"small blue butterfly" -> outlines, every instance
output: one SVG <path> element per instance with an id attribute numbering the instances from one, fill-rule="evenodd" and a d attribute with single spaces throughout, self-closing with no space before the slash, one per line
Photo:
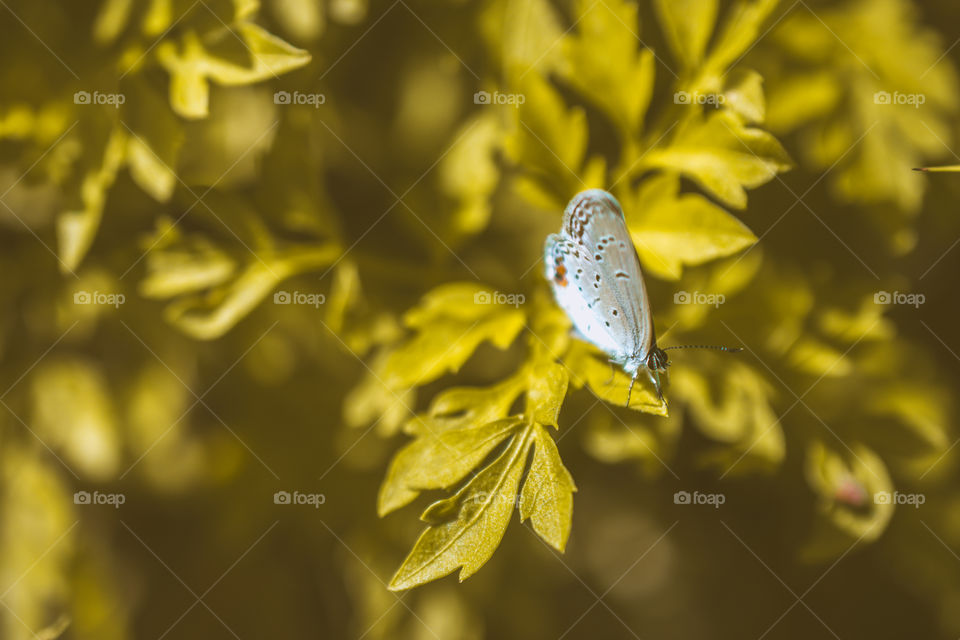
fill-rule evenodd
<path id="1" fill-rule="evenodd" d="M 670 364 L 665 350 L 683 348 L 708 348 L 734 352 L 742 349 L 694 345 L 658 348 L 650 305 L 637 254 L 627 229 L 622 208 L 614 196 L 604 190 L 593 189 L 578 193 L 565 208 L 561 232 L 547 236 L 544 257 L 547 279 L 551 283 L 555 298 L 571 320 L 580 337 L 605 352 L 613 364 L 618 365 L 631 377 L 627 398 L 628 407 L 633 386 L 641 371 L 645 371 L 654 385 L 661 403 L 663 398 L 660 376 Z"/>

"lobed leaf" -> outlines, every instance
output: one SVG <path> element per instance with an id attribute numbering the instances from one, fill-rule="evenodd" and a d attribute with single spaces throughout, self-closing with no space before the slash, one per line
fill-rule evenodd
<path id="1" fill-rule="evenodd" d="M 576 490 L 572 477 L 562 463 L 555 443 L 547 431 L 541 425 L 534 425 L 533 430 L 533 437 L 535 445 L 534 457 L 522 488 L 519 505 L 521 522 L 529 518 L 534 530 L 549 544 L 559 551 L 564 552 L 572 523 L 573 494 Z"/>
<path id="2" fill-rule="evenodd" d="M 445 576 L 460 568 L 460 582 L 473 574 L 490 558 L 500 542 L 515 507 L 518 488 L 532 440 L 531 426 L 514 437 L 507 449 L 490 465 L 481 471 L 453 496 L 431 507 L 424 515 L 425 519 L 436 520 L 441 513 L 451 518 L 445 522 L 428 526 L 417 541 L 389 584 L 391 590 L 405 590 Z"/>
<path id="3" fill-rule="evenodd" d="M 675 58 L 681 62 L 686 69 L 696 69 L 701 64 L 706 46 L 713 31 L 716 19 L 718 4 L 717 0 L 657 0 L 654 5 L 668 43 Z"/>
<path id="4" fill-rule="evenodd" d="M 669 144 L 662 148 L 651 150 L 644 160 L 648 166 L 678 171 L 693 180 L 726 205 L 741 209 L 746 206 L 747 198 L 745 189 L 758 187 L 791 167 L 790 159 L 778 141 L 767 132 L 743 125 L 738 118 L 722 111 L 717 111 L 705 117 L 695 113 L 679 125 Z"/>
<path id="5" fill-rule="evenodd" d="M 675 279 L 680 277 L 684 265 L 696 265 L 733 254 L 755 243 L 758 239 L 743 223 L 703 196 L 691 193 L 679 195 L 680 180 L 676 174 L 666 173 L 654 177 L 642 183 L 634 206 L 629 207 L 626 213 L 628 228 L 644 267 L 661 277 Z"/>
<path id="6" fill-rule="evenodd" d="M 652 93 L 654 78 L 654 56 L 651 50 L 643 48 L 638 51 L 639 40 L 635 31 L 638 27 L 637 4 L 623 0 L 596 3 L 585 0 L 578 0 L 575 10 L 577 16 L 576 35 L 564 39 L 564 55 L 568 62 L 564 79 L 587 99 L 595 103 L 615 124 L 624 138 L 630 140 L 639 134 Z"/>

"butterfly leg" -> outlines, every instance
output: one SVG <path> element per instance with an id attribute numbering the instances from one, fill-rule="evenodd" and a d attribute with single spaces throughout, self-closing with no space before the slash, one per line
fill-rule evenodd
<path id="1" fill-rule="evenodd" d="M 630 400 L 633 386 L 639 373 L 639 369 L 631 379 L 630 386 L 629 384 L 627 398 L 625 406 L 629 408 L 630 404 Z"/>
<path id="2" fill-rule="evenodd" d="M 661 404 L 665 402 L 663 394 L 659 371 L 655 369 L 648 369 L 649 374 L 657 392 L 658 398 Z"/>

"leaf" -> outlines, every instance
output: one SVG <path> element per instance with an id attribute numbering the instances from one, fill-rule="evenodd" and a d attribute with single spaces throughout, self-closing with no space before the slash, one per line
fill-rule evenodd
<path id="1" fill-rule="evenodd" d="M 758 187 L 791 167 L 790 160 L 779 142 L 768 133 L 759 129 L 745 126 L 735 117 L 725 111 L 716 111 L 705 117 L 695 112 L 679 125 L 669 144 L 662 148 L 651 150 L 643 160 L 647 166 L 675 170 L 689 177 L 726 205 L 741 209 L 746 206 L 747 198 L 745 189 Z"/>
<path id="2" fill-rule="evenodd" d="M 61 269 L 66 272 L 71 272 L 78 268 L 93 242 L 100 224 L 108 193 L 125 158 L 127 137 L 119 128 L 115 128 L 106 141 L 100 166 L 86 172 L 82 178 L 79 195 L 81 208 L 67 210 L 58 217 L 56 229 L 59 253 L 62 261 Z"/>
<path id="3" fill-rule="evenodd" d="M 311 58 L 310 54 L 287 43 L 250 22 L 240 22 L 235 25 L 235 30 L 221 35 L 217 46 L 205 46 L 196 32 L 187 32 L 179 48 L 172 41 L 163 41 L 156 48 L 158 61 L 171 74 L 170 97 L 172 108 L 184 118 L 195 119 L 207 117 L 209 110 L 209 80 L 225 86 L 247 85 L 274 77 L 307 64 Z M 246 64 L 240 64 L 228 53 L 238 36 L 241 40 L 247 57 Z"/>
<path id="4" fill-rule="evenodd" d="M 714 28 L 717 12 L 718 0 L 657 0 L 654 5 L 663 30 L 675 58 L 683 64 L 685 69 L 691 70 L 698 68 L 702 61 L 705 48 Z"/>
<path id="5" fill-rule="evenodd" d="M 93 26 L 93 38 L 98 44 L 103 45 L 113 42 L 126 26 L 133 3 L 132 0 L 106 0 L 102 5 Z"/>
<path id="6" fill-rule="evenodd" d="M 671 410 L 670 415 L 666 417 L 631 419 L 622 422 L 609 412 L 598 412 L 589 419 L 583 440 L 585 449 L 596 459 L 607 464 L 614 464 L 632 461 L 636 462 L 645 478 L 657 478 L 667 471 L 664 461 L 671 458 L 676 450 L 682 430 L 684 416 L 683 405 L 679 404 Z"/>
<path id="7" fill-rule="evenodd" d="M 172 220 L 162 219 L 158 222 L 156 231 L 148 241 L 148 250 L 145 257 L 147 276 L 139 283 L 138 292 L 146 298 L 167 299 L 180 295 L 200 291 L 224 283 L 236 272 L 236 261 L 202 235 L 195 235 L 184 239 Z"/>
<path id="8" fill-rule="evenodd" d="M 944 411 L 945 399 L 940 390 L 923 384 L 911 384 L 900 382 L 876 390 L 876 395 L 871 396 L 865 404 L 865 409 L 870 415 L 895 419 L 914 439 L 921 441 L 923 445 L 936 452 L 946 451 L 952 445 L 947 430 L 949 419 Z"/>
<path id="9" fill-rule="evenodd" d="M 599 398 L 617 406 L 625 407 L 630 379 L 622 370 L 609 363 L 606 359 L 601 360 L 597 358 L 602 355 L 595 348 L 579 340 L 573 340 L 564 361 L 571 371 L 571 380 L 575 388 L 587 387 Z M 659 401 L 655 391 L 642 370 L 630 395 L 630 408 L 661 416 L 667 416 L 667 405 Z"/>
<path id="10" fill-rule="evenodd" d="M 547 80 L 532 73 L 525 76 L 519 88 L 525 98 L 524 103 L 513 110 L 515 114 L 513 130 L 505 142 L 505 149 L 509 158 L 522 169 L 535 175 L 541 184 L 540 189 L 546 188 L 561 205 L 583 187 L 578 175 L 585 156 L 587 137 L 586 115 L 581 108 L 575 107 L 568 109 L 560 95 Z"/>
<path id="11" fill-rule="evenodd" d="M 714 362 L 717 369 L 707 370 L 702 366 L 677 368 L 671 372 L 673 393 L 686 402 L 694 424 L 704 435 L 727 445 L 701 457 L 702 462 L 725 473 L 745 474 L 751 471 L 771 471 L 780 465 L 785 455 L 785 443 L 782 426 L 770 403 L 773 393 L 768 382 L 750 366 L 729 358 L 721 365 Z"/>
<path id="12" fill-rule="evenodd" d="M 202 340 L 211 340 L 222 336 L 255 308 L 282 280 L 304 271 L 322 268 L 332 263 L 340 254 L 340 248 L 334 245 L 324 245 L 316 248 L 298 251 L 290 250 L 273 254 L 261 254 L 246 266 L 233 281 L 222 285 L 204 295 L 181 298 L 171 303 L 164 311 L 164 316 L 167 321 L 194 338 Z"/>
<path id="13" fill-rule="evenodd" d="M 766 112 L 766 106 L 763 88 L 763 77 L 754 70 L 734 70 L 728 76 L 723 93 L 725 107 L 730 109 L 740 116 L 747 123 L 764 123 Z"/>
<path id="14" fill-rule="evenodd" d="M 568 381 L 567 371 L 562 365 L 551 362 L 536 364 L 530 373 L 530 384 L 527 394 L 527 414 L 532 421 L 538 424 L 557 427 L 557 418 L 567 391 Z"/>
<path id="15" fill-rule="evenodd" d="M 137 184 L 153 198 L 162 202 L 169 200 L 178 181 L 175 171 L 184 139 L 184 134 L 180 123 L 163 98 L 151 87 L 144 82 L 132 83 L 130 101 L 125 123 L 131 134 L 127 150 L 127 161 L 131 176 Z"/>
<path id="16" fill-rule="evenodd" d="M 767 125 L 771 130 L 782 134 L 791 131 L 808 122 L 826 117 L 839 106 L 845 89 L 837 83 L 835 78 L 829 71 L 814 71 L 785 77 L 774 82 L 770 98 L 766 121 Z"/>
<path id="17" fill-rule="evenodd" d="M 587 0 L 578 0 L 576 8 L 576 35 L 564 39 L 564 54 L 568 62 L 564 78 L 587 99 L 593 101 L 617 126 L 622 136 L 628 140 L 637 136 L 642 128 L 642 120 L 650 101 L 654 79 L 654 57 L 652 51 L 645 48 L 638 50 L 639 39 L 636 34 L 638 6 L 634 3 L 621 0 L 597 3 Z"/>
<path id="18" fill-rule="evenodd" d="M 378 514 L 382 516 L 409 503 L 423 490 L 448 488 L 468 475 L 498 445 L 517 430 L 524 422 L 516 417 L 512 417 L 469 426 L 464 428 L 435 431 L 431 430 L 428 422 L 424 422 L 428 431 L 400 450 L 392 461 L 378 497 Z"/>
<path id="19" fill-rule="evenodd" d="M 498 384 L 485 388 L 452 388 L 441 393 L 433 401 L 426 415 L 417 415 L 405 425 L 405 432 L 419 439 L 401 450 L 392 460 L 378 496 L 378 514 L 382 516 L 409 503 L 419 495 L 419 489 L 412 486 L 407 480 L 410 472 L 427 473 L 432 469 L 414 469 L 410 463 L 415 462 L 425 445 L 421 440 L 436 440 L 440 434 L 450 430 L 466 430 L 500 421 L 506 417 L 514 401 L 523 390 L 524 376 L 514 376 Z M 382 398 L 388 398 L 396 393 L 383 386 Z M 405 417 L 411 402 L 399 411 L 400 417 Z M 357 399 L 351 398 L 349 406 L 356 406 Z M 383 420 L 391 419 L 390 414 L 385 414 Z M 374 375 L 369 378 L 379 381 L 379 377 Z M 479 458 L 472 466 L 479 463 Z"/>
<path id="20" fill-rule="evenodd" d="M 108 383 L 100 368 L 92 362 L 77 358 L 49 360 L 38 367 L 32 376 L 31 389 L 33 407 L 31 425 L 41 439 L 61 453 L 71 467 L 91 478 L 102 481 L 114 478 L 121 462 L 121 446 L 116 412 Z"/>
<path id="21" fill-rule="evenodd" d="M 529 427 L 515 437 L 508 448 L 489 466 L 481 471 L 452 497 L 443 502 L 443 510 L 448 513 L 455 513 L 455 517 L 441 524 L 431 525 L 423 532 L 389 584 L 389 588 L 395 591 L 408 589 L 442 577 L 460 568 L 459 580 L 462 581 L 477 571 L 490 558 L 500 542 L 513 512 L 519 485 L 532 438 Z"/>
<path id="22" fill-rule="evenodd" d="M 629 207 L 625 214 L 629 230 L 643 267 L 664 278 L 675 279 L 680 277 L 684 265 L 691 266 L 733 254 L 755 243 L 758 239 L 745 225 L 721 208 L 699 194 L 678 194 L 680 182 L 675 174 L 667 173 L 653 177 L 642 183 L 634 205 Z"/>
<path id="23" fill-rule="evenodd" d="M 809 336 L 804 336 L 792 346 L 787 357 L 788 364 L 797 370 L 816 377 L 845 377 L 852 373 L 854 366 L 846 355 L 826 343 Z"/>
<path id="24" fill-rule="evenodd" d="M 572 477 L 562 463 L 555 442 L 541 425 L 536 425 L 533 432 L 535 447 L 535 453 L 521 492 L 519 505 L 521 522 L 530 518 L 534 530 L 549 544 L 559 551 L 564 551 L 572 523 L 573 494 L 576 490 Z"/>
<path id="25" fill-rule="evenodd" d="M 808 559 L 818 561 L 844 552 L 854 540 L 875 541 L 882 535 L 892 517 L 895 508 L 892 500 L 877 499 L 885 493 L 888 498 L 893 490 L 892 481 L 882 460 L 868 447 L 856 442 L 840 453 L 815 440 L 808 446 L 805 463 L 805 473 L 808 483 L 818 498 L 818 506 L 829 526 L 816 529 L 813 539 L 808 543 L 805 554 Z"/>
<path id="26" fill-rule="evenodd" d="M 418 330 L 415 336 L 393 351 L 384 369 L 385 380 L 390 387 L 399 388 L 425 384 L 448 372 L 456 372 L 483 342 L 489 341 L 500 349 L 506 349 L 524 326 L 525 314 L 519 307 L 496 303 L 496 292 L 471 284 L 450 284 L 436 288 L 426 295 L 419 306 L 407 313 L 404 320 L 408 327 Z"/>
<path id="27" fill-rule="evenodd" d="M 548 0 L 530 0 L 520 3 L 509 0 L 495 0 L 485 4 L 480 19 L 480 27 L 489 45 L 489 51 L 500 56 L 505 75 L 510 81 L 534 73 L 545 74 L 558 68 L 562 63 L 561 47 L 557 46 L 563 35 L 564 28 L 557 12 Z"/>
<path id="28" fill-rule="evenodd" d="M 906 215 L 919 210 L 927 182 L 911 169 L 939 159 L 956 138 L 953 124 L 960 99 L 960 88 L 955 67 L 942 55 L 947 45 L 935 30 L 925 27 L 914 4 L 903 0 L 855 0 L 819 10 L 816 15 L 803 12 L 789 14 L 769 36 L 783 73 L 768 73 L 769 124 L 777 132 L 799 131 L 800 154 L 816 169 L 830 169 L 828 178 L 836 198 L 845 203 L 890 204 Z M 890 241 L 893 249 L 901 253 L 912 244 Z M 885 33 L 883 40 L 870 37 L 872 33 Z M 923 68 L 922 78 L 914 69 Z"/>
<path id="29" fill-rule="evenodd" d="M 740 0 L 730 10 L 704 65 L 706 75 L 721 75 L 732 64 L 745 53 L 761 34 L 761 28 L 769 15 L 777 6 L 779 0 Z"/>
<path id="30" fill-rule="evenodd" d="M 502 146 L 504 131 L 494 111 L 488 111 L 466 123 L 455 136 L 456 141 L 440 162 L 438 169 L 441 190 L 457 202 L 450 223 L 454 239 L 480 232 L 486 227 L 492 210 L 490 198 L 500 180 L 500 171 L 494 155 Z"/>

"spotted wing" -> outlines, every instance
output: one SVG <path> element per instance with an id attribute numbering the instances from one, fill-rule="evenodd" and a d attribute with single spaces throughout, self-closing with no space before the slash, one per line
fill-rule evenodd
<path id="1" fill-rule="evenodd" d="M 637 254 L 628 232 L 621 207 L 613 196 L 603 190 L 589 190 L 577 195 L 568 205 L 565 211 L 561 236 L 573 247 L 576 267 L 567 264 L 567 275 L 576 292 L 587 308 L 587 313 L 581 315 L 591 328 L 587 331 L 574 319 L 575 325 L 587 339 L 606 351 L 616 359 L 627 358 L 645 359 L 654 341 L 653 322 L 649 301 Z M 605 333 L 606 340 L 596 339 L 592 333 Z M 554 279 L 555 294 L 558 287 Z M 614 349 L 608 348 L 611 343 L 615 345 Z"/>
<path id="2" fill-rule="evenodd" d="M 612 317 L 604 317 L 598 290 L 593 286 L 598 275 L 595 265 L 577 245 L 562 234 L 553 234 L 547 237 L 545 249 L 546 276 L 551 285 L 558 304 L 564 309 L 580 336 L 614 358 L 624 356 L 624 346 L 618 341 L 619 333 L 610 321 L 619 317 L 619 310 L 607 310 Z"/>

